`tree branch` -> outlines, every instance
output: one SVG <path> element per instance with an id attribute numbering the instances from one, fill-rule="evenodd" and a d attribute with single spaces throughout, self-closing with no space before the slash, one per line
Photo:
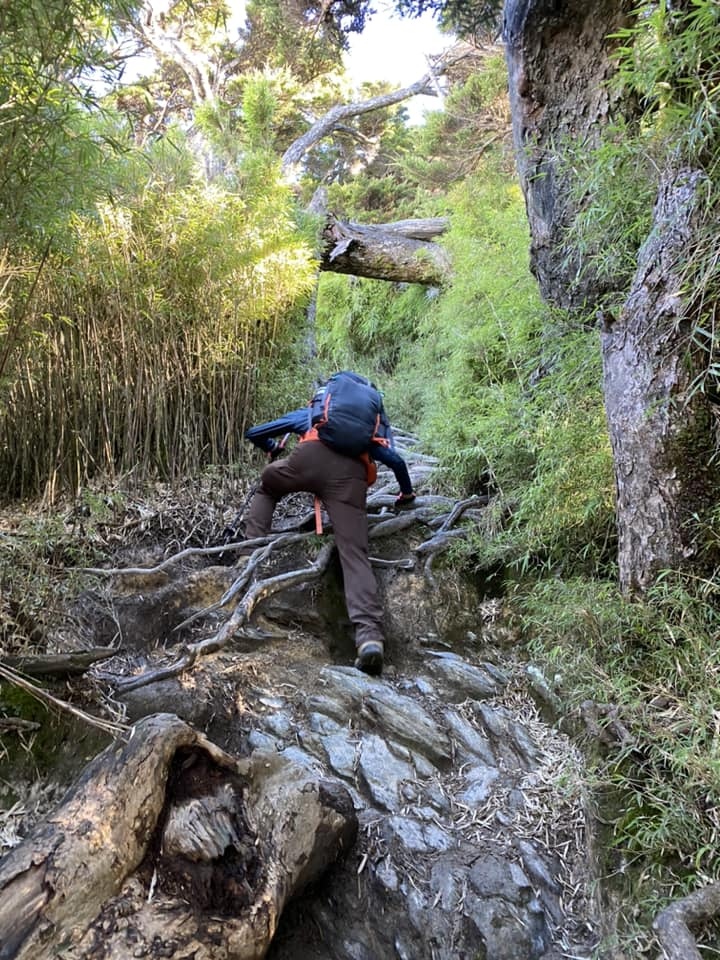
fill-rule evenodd
<path id="1" fill-rule="evenodd" d="M 325 115 L 313 123 L 305 133 L 290 144 L 281 158 L 281 168 L 286 179 L 292 183 L 299 178 L 301 162 L 310 149 L 317 143 L 334 132 L 349 118 L 359 116 L 394 105 L 418 94 L 436 96 L 432 75 L 428 74 L 412 84 L 394 91 L 373 97 L 367 100 L 337 105 L 329 110 Z"/>

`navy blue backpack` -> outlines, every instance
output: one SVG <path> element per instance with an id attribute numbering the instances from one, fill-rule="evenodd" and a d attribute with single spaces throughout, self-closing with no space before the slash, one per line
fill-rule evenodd
<path id="1" fill-rule="evenodd" d="M 324 388 L 316 393 L 311 403 L 311 426 L 315 428 L 319 439 L 338 452 L 351 457 L 358 457 L 367 452 L 380 427 L 383 403 L 381 394 L 367 378 L 350 371 L 341 371 L 331 376 Z"/>

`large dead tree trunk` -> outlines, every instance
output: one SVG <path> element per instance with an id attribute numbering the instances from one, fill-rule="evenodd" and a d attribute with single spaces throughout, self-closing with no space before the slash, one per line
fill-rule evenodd
<path id="1" fill-rule="evenodd" d="M 597 297 L 598 280 L 586 271 L 582 284 L 578 282 L 578 262 L 563 244 L 563 232 L 577 212 L 563 169 L 564 153 L 580 141 L 587 150 L 597 144 L 603 126 L 620 105 L 612 100 L 605 82 L 615 69 L 610 56 L 617 43 L 608 37 L 628 22 L 628 0 L 602 0 L 593 4 L 575 0 L 559 4 L 550 0 L 507 0 L 504 13 L 507 64 L 509 71 L 509 93 L 517 166 L 525 196 L 531 235 L 531 267 L 547 300 L 569 308 Z"/>
<path id="2" fill-rule="evenodd" d="M 699 552 L 688 520 L 703 513 L 718 470 L 710 468 L 711 439 L 709 406 L 700 392 L 690 398 L 687 389 L 695 373 L 689 351 L 690 316 L 678 297 L 680 261 L 692 239 L 697 181 L 694 176 L 675 177 L 668 171 L 661 186 L 651 235 L 639 254 L 638 269 L 621 316 L 603 335 L 605 401 L 615 464 L 620 575 L 623 588 L 629 592 L 646 589 L 661 568 L 695 564 Z M 622 289 L 611 276 L 601 280 L 588 263 L 581 263 L 564 242 L 564 231 L 580 210 L 567 181 L 571 164 L 562 164 L 569 147 L 579 142 L 591 149 L 614 113 L 629 112 L 634 106 L 612 99 L 605 82 L 614 68 L 610 55 L 618 41 L 611 36 L 628 21 L 633 5 L 625 0 L 605 0 L 592 6 L 578 0 L 560 4 L 547 0 L 507 0 L 505 12 L 511 107 L 518 168 L 525 194 L 532 239 L 531 265 L 546 300 L 584 313 L 608 291 Z"/>
<path id="3" fill-rule="evenodd" d="M 259 753 L 237 761 L 173 715 L 157 714 L 138 723 L 127 743 L 115 743 L 95 759 L 63 802 L 0 866 L 0 960 L 40 960 L 57 956 L 58 943 L 71 952 L 63 956 L 118 960 L 152 954 L 152 944 L 172 944 L 173 956 L 192 956 L 197 960 L 264 957 L 285 903 L 353 843 L 357 824 L 349 794 L 335 782 L 319 779 L 276 754 Z"/>

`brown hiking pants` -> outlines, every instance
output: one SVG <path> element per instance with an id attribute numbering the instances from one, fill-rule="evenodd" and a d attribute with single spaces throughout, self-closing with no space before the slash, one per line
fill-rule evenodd
<path id="1" fill-rule="evenodd" d="M 368 529 L 366 505 L 367 484 L 365 465 L 358 460 L 337 453 L 321 442 L 312 440 L 299 443 L 288 458 L 268 465 L 262 472 L 260 486 L 250 503 L 245 529 L 246 539 L 265 536 L 269 533 L 276 504 L 283 496 L 292 492 L 309 491 L 322 500 L 332 523 L 343 573 L 345 598 L 349 617 L 355 628 L 355 646 L 369 640 L 382 640 L 382 608 L 378 598 L 377 585 L 368 556 Z"/>

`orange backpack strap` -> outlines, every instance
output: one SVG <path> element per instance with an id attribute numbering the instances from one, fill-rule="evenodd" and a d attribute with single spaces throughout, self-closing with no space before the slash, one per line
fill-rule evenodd
<path id="1" fill-rule="evenodd" d="M 365 467 L 366 475 L 366 480 L 368 487 L 373 485 L 377 478 L 377 466 L 367 452 L 364 452 L 358 459 L 362 462 Z"/>
<path id="2" fill-rule="evenodd" d="M 320 498 L 316 495 L 314 499 L 315 530 L 317 535 L 321 535 L 323 532 L 322 517 L 321 510 L 322 504 Z"/>

